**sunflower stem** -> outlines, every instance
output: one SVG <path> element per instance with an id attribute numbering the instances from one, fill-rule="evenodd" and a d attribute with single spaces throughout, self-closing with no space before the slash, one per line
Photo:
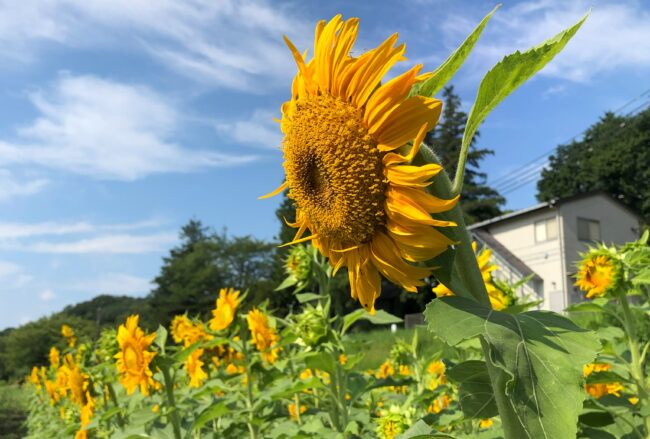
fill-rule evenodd
<path id="1" fill-rule="evenodd" d="M 174 384 L 169 371 L 169 367 L 166 365 L 161 366 L 161 371 L 163 375 L 166 394 L 168 404 L 169 408 L 169 415 L 172 425 L 175 439 L 181 439 L 181 434 L 180 423 L 176 406 L 175 401 L 174 392 L 173 388 Z"/>

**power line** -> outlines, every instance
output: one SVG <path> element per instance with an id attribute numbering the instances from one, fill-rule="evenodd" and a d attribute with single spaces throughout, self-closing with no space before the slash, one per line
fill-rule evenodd
<path id="1" fill-rule="evenodd" d="M 556 146 L 527 162 L 520 168 L 516 171 L 501 175 L 494 180 L 488 183 L 503 195 L 505 195 L 519 189 L 537 180 L 540 173 L 548 163 L 547 157 L 557 150 Z M 640 94 L 613 111 L 614 114 L 618 114 L 631 105 L 643 99 L 642 103 L 623 115 L 623 117 L 628 117 L 650 106 L 650 100 L 643 100 L 650 97 L 650 88 Z M 561 144 L 567 144 L 584 135 L 588 131 L 588 128 L 579 133 Z"/>

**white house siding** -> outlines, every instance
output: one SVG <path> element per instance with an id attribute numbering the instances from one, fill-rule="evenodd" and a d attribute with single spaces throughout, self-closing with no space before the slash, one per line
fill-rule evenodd
<path id="1" fill-rule="evenodd" d="M 566 271 L 566 290 L 574 294 L 569 294 L 571 304 L 581 299 L 582 294 L 574 291 L 572 275 L 576 272 L 576 264 L 579 259 L 579 252 L 584 252 L 590 243 L 579 240 L 577 230 L 578 218 L 598 220 L 600 225 L 601 240 L 608 244 L 621 244 L 638 239 L 639 233 L 639 220 L 634 214 L 609 197 L 602 194 L 594 194 L 593 196 L 576 199 L 560 205 L 559 210 L 562 220 L 562 228 L 564 236 L 564 252 Z"/>
<path id="2" fill-rule="evenodd" d="M 538 210 L 482 227 L 489 232 L 512 253 L 520 259 L 531 269 L 543 279 L 544 302 L 541 307 L 555 311 L 562 311 L 566 305 L 563 280 L 562 254 L 560 242 L 560 236 L 552 240 L 536 243 L 534 226 L 535 222 L 551 218 L 557 219 L 557 209 L 549 207 Z"/>

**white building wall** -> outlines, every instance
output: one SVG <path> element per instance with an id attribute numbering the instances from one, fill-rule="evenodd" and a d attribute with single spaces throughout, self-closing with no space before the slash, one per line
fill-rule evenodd
<path id="1" fill-rule="evenodd" d="M 536 242 L 534 226 L 535 222 L 551 218 L 558 221 L 557 208 L 546 208 L 517 217 L 483 227 L 511 252 L 542 278 L 543 282 L 544 301 L 540 308 L 561 312 L 567 305 L 565 298 L 563 277 L 562 256 L 559 234 L 557 238 L 542 242 Z"/>

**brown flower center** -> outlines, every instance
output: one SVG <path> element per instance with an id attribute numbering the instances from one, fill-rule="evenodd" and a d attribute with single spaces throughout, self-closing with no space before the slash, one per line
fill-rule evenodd
<path id="1" fill-rule="evenodd" d="M 290 189 L 288 196 L 307 217 L 312 227 L 312 233 L 316 233 L 322 238 L 340 244 L 342 248 L 368 242 L 372 239 L 376 229 L 385 223 L 384 196 L 387 183 L 382 173 L 382 154 L 377 148 L 377 143 L 369 134 L 362 122 L 362 111 L 340 100 L 327 95 L 306 97 L 298 101 L 283 143 L 284 163 L 287 181 Z"/>

